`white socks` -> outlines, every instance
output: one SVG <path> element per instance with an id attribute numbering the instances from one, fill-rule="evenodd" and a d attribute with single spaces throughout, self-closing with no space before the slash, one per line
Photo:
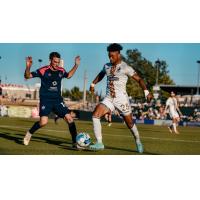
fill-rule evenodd
<path id="1" fill-rule="evenodd" d="M 102 130 L 101 123 L 99 118 L 93 118 L 95 117 L 92 118 L 93 122 L 93 128 L 96 139 L 98 143 L 102 143 Z"/>
<path id="2" fill-rule="evenodd" d="M 136 143 L 139 143 L 140 142 L 140 138 L 138 130 L 135 124 L 134 124 L 132 128 L 130 129 L 135 139 Z"/>
<path id="3" fill-rule="evenodd" d="M 177 132 L 176 125 L 176 123 L 174 123 L 172 124 L 175 134 Z"/>
<path id="4" fill-rule="evenodd" d="M 96 139 L 98 143 L 102 143 L 102 129 L 100 121 L 100 119 L 98 118 L 93 117 L 92 119 L 93 121 L 93 128 L 95 136 Z M 132 128 L 130 129 L 135 139 L 136 143 L 140 143 L 140 138 L 138 130 L 135 124 L 134 124 Z"/>

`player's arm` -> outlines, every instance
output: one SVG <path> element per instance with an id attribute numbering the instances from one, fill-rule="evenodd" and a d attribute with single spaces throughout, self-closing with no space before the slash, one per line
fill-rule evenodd
<path id="1" fill-rule="evenodd" d="M 90 90 L 89 88 L 90 92 L 94 93 L 94 89 L 95 85 L 103 79 L 106 73 L 103 69 L 96 77 L 92 82 L 91 86 L 90 84 Z"/>
<path id="2" fill-rule="evenodd" d="M 164 114 L 166 115 L 169 105 L 167 103 L 164 110 Z"/>
<path id="3" fill-rule="evenodd" d="M 153 97 L 148 90 L 145 84 L 143 79 L 136 73 L 131 77 L 136 81 L 137 81 L 140 86 L 143 90 L 145 95 L 145 98 L 148 99 L 146 100 L 150 102 Z"/>
<path id="4" fill-rule="evenodd" d="M 68 73 L 67 78 L 69 79 L 73 76 L 77 69 L 80 64 L 80 56 L 76 56 L 75 59 L 75 63 L 73 67 Z"/>
<path id="5" fill-rule="evenodd" d="M 176 109 L 179 113 L 182 117 L 183 116 L 182 112 L 180 110 L 178 105 L 176 105 Z"/>
<path id="6" fill-rule="evenodd" d="M 26 67 L 24 75 L 25 79 L 28 79 L 33 78 L 32 73 L 31 75 L 30 69 L 32 65 L 33 61 L 32 62 L 32 57 L 28 56 L 27 58 L 26 56 Z"/>

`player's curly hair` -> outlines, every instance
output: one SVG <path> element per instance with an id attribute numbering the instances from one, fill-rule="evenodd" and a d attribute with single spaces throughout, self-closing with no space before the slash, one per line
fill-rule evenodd
<path id="1" fill-rule="evenodd" d="M 49 55 L 49 59 L 52 60 L 54 58 L 52 57 L 61 58 L 60 54 L 57 52 L 51 52 Z"/>
<path id="2" fill-rule="evenodd" d="M 114 43 L 110 44 L 107 48 L 107 51 L 110 52 L 116 51 L 120 52 L 123 48 L 120 44 Z"/>

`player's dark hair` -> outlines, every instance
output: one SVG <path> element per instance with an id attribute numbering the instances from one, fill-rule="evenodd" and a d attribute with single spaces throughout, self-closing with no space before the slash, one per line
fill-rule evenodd
<path id="1" fill-rule="evenodd" d="M 123 48 L 120 44 L 114 43 L 110 44 L 107 48 L 108 53 L 109 52 L 113 52 L 116 51 L 120 52 Z"/>
<path id="2" fill-rule="evenodd" d="M 54 58 L 52 57 L 61 58 L 60 54 L 57 52 L 51 52 L 49 55 L 49 59 L 52 60 Z"/>
<path id="3" fill-rule="evenodd" d="M 176 92 L 172 90 L 170 93 L 174 92 L 172 93 L 176 94 Z"/>

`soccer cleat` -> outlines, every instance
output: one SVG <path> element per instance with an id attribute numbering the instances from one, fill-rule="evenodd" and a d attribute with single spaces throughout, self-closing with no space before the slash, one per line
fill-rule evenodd
<path id="1" fill-rule="evenodd" d="M 138 153 L 143 153 L 144 149 L 143 151 L 143 146 L 141 142 L 136 142 L 137 149 Z"/>
<path id="2" fill-rule="evenodd" d="M 32 136 L 32 135 L 28 130 L 23 140 L 23 144 L 27 146 L 29 143 Z"/>
<path id="3" fill-rule="evenodd" d="M 108 126 L 111 127 L 112 123 L 109 123 Z"/>
<path id="4" fill-rule="evenodd" d="M 54 120 L 55 124 L 58 124 L 58 121 L 59 117 L 55 117 Z"/>
<path id="5" fill-rule="evenodd" d="M 76 150 L 84 150 L 85 148 L 80 146 L 76 143 L 73 143 L 72 146 L 73 149 Z"/>
<path id="6" fill-rule="evenodd" d="M 170 133 L 173 133 L 172 129 L 169 125 L 168 129 Z"/>
<path id="7" fill-rule="evenodd" d="M 98 142 L 94 144 L 89 146 L 89 149 L 95 151 L 104 150 L 104 144 L 102 143 L 98 143 Z"/>

